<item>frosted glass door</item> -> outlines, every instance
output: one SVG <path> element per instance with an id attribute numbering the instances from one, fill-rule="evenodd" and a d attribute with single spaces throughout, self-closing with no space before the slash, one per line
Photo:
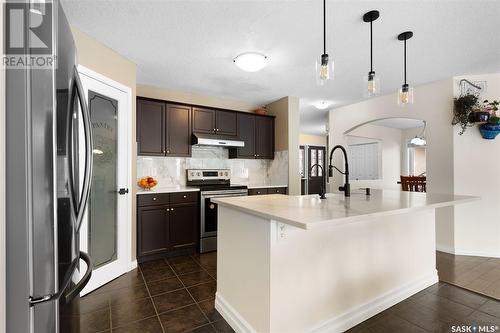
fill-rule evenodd
<path id="1" fill-rule="evenodd" d="M 96 269 L 117 259 L 117 190 L 118 186 L 117 179 L 117 153 L 118 149 L 117 126 L 117 111 L 118 101 L 89 90 L 88 95 L 88 102 L 92 125 L 94 166 L 91 187 L 89 210 L 88 242 L 89 254 Z"/>

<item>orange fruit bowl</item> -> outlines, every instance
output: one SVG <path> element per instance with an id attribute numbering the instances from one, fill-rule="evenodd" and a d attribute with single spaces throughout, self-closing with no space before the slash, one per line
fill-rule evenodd
<path id="1" fill-rule="evenodd" d="M 158 183 L 158 181 L 154 179 L 154 178 L 150 176 L 146 176 L 138 180 L 137 184 L 140 187 L 147 190 L 151 189 L 157 185 Z"/>

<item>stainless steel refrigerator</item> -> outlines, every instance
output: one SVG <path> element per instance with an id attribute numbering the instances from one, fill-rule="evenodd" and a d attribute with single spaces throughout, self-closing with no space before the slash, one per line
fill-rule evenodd
<path id="1" fill-rule="evenodd" d="M 22 31 L 6 31 L 14 39 L 16 33 L 24 33 L 23 43 L 6 42 L 19 48 L 13 52 L 40 58 L 39 42 L 32 34 L 38 36 L 51 51 L 43 57 L 53 57 L 55 63 L 39 67 L 8 67 L 6 71 L 6 118 L 7 226 L 7 333 L 45 332 L 70 332 L 79 330 L 78 305 L 79 293 L 90 278 L 92 267 L 89 257 L 79 250 L 79 229 L 87 203 L 90 189 L 92 166 L 92 140 L 90 120 L 76 66 L 76 50 L 71 31 L 58 0 L 14 4 L 8 1 L 5 13 L 10 21 L 19 20 L 6 26 Z"/>

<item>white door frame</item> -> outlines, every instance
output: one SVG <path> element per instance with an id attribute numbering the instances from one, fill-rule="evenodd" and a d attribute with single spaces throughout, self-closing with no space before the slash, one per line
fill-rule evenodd
<path id="1" fill-rule="evenodd" d="M 132 124 L 131 120 L 132 110 L 132 89 L 84 66 L 78 64 L 78 71 L 83 80 L 85 76 L 91 79 L 109 86 L 126 94 L 125 102 L 120 110 L 125 120 L 126 142 L 124 143 L 126 148 L 124 153 L 126 154 L 125 159 L 128 162 L 126 174 L 126 184 L 117 184 L 119 188 L 124 187 L 129 189 L 129 193 L 125 197 L 127 209 L 124 213 L 124 219 L 119 221 L 119 226 L 125 229 L 124 235 L 125 239 L 119 239 L 117 245 L 119 248 L 121 245 L 124 250 L 124 260 L 127 264 L 123 272 L 124 273 L 137 267 L 137 262 L 132 260 L 131 246 L 132 208 L 132 167 L 131 163 L 132 159 L 132 147 L 131 143 L 132 133 Z M 82 296 L 90 292 L 100 286 L 117 277 L 115 276 L 108 277 L 106 276 L 101 276 L 92 283 L 92 277 L 88 284 L 81 292 Z M 87 239 L 82 239 L 86 237 L 80 237 L 81 244 L 87 247 Z M 87 225 L 82 225 L 81 234 L 87 235 L 86 229 Z M 88 92 L 84 87 L 86 97 L 84 98 L 88 99 Z M 81 272 L 86 272 L 82 268 Z"/>

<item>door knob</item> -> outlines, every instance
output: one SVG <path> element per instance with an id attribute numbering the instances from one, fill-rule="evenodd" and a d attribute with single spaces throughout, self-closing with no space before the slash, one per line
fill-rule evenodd
<path id="1" fill-rule="evenodd" d="M 120 188 L 118 192 L 120 195 L 124 195 L 128 193 L 129 193 L 129 189 L 127 188 Z"/>
<path id="2" fill-rule="evenodd" d="M 172 211 L 174 211 L 174 208 L 169 209 Z"/>

